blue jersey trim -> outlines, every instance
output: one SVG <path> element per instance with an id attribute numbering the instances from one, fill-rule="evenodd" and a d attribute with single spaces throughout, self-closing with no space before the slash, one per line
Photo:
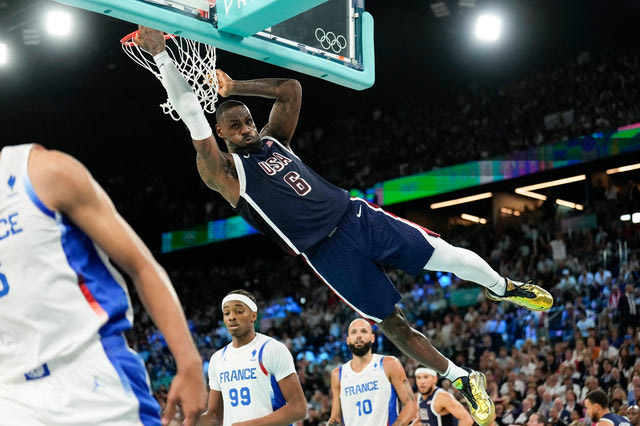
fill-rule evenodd
<path id="1" fill-rule="evenodd" d="M 280 408 L 286 405 L 286 401 L 276 380 L 275 376 L 271 375 L 271 385 L 273 392 L 272 400 L 271 400 L 273 412 Z"/>
<path id="2" fill-rule="evenodd" d="M 388 407 L 388 425 L 392 425 L 396 420 L 398 416 L 398 397 L 394 387 L 390 383 L 391 388 L 391 392 Z"/>
<path id="3" fill-rule="evenodd" d="M 140 420 L 144 426 L 160 426 L 160 407 L 158 403 L 151 393 L 148 383 L 147 375 L 144 363 L 138 354 L 129 349 L 124 338 L 121 334 L 102 336 L 101 342 L 105 352 L 109 360 L 117 372 L 124 388 L 135 396 L 139 403 L 139 416 Z"/>
<path id="4" fill-rule="evenodd" d="M 93 297 L 108 316 L 108 322 L 100 328 L 100 332 L 102 336 L 120 333 L 131 328 L 131 324 L 126 316 L 129 305 L 129 300 L 125 291 L 115 279 L 100 257 L 91 239 L 78 228 L 67 218 L 63 216 L 62 222 L 59 226 L 62 232 L 61 239 L 63 250 L 70 266 L 78 276 L 79 283 L 83 282 Z"/>
<path id="5" fill-rule="evenodd" d="M 27 171 L 23 172 L 23 186 L 27 194 L 36 207 L 37 207 L 46 215 L 54 219 L 55 219 L 55 213 L 47 207 L 45 205 L 38 197 L 34 190 Z"/>

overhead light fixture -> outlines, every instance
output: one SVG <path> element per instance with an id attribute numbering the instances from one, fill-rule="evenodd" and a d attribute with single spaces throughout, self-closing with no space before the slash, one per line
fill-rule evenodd
<path id="1" fill-rule="evenodd" d="M 450 11 L 448 7 L 443 0 L 430 0 L 430 7 L 432 11 L 432 12 L 436 18 L 442 18 L 446 17 L 450 15 Z"/>
<path id="2" fill-rule="evenodd" d="M 521 215 L 521 212 L 517 210 L 505 207 L 501 207 L 499 212 L 510 215 L 519 216 Z"/>
<path id="3" fill-rule="evenodd" d="M 22 32 L 23 36 L 23 44 L 26 46 L 40 45 L 40 39 L 38 31 L 34 28 L 24 28 Z"/>
<path id="4" fill-rule="evenodd" d="M 60 11 L 52 11 L 47 14 L 46 21 L 46 28 L 51 35 L 58 36 L 66 36 L 71 33 L 72 19 L 70 14 L 66 12 Z"/>
<path id="5" fill-rule="evenodd" d="M 556 199 L 556 204 L 566 207 L 578 210 L 584 210 L 584 206 L 583 205 L 564 200 L 560 199 Z"/>
<path id="6" fill-rule="evenodd" d="M 475 30 L 475 34 L 476 38 L 482 41 L 489 42 L 493 42 L 497 40 L 500 36 L 502 31 L 502 21 L 500 17 L 496 15 L 490 14 L 486 14 L 478 17 L 476 21 Z"/>
<path id="7" fill-rule="evenodd" d="M 478 194 L 471 196 L 451 200 L 435 203 L 430 205 L 430 209 L 435 209 L 442 208 L 454 205 L 462 204 L 471 202 L 492 197 L 493 195 L 491 192 L 489 192 Z"/>
<path id="8" fill-rule="evenodd" d="M 548 198 L 544 195 L 528 191 L 523 190 L 520 188 L 518 188 L 514 191 L 518 194 L 532 198 L 537 199 L 544 201 Z"/>
<path id="9" fill-rule="evenodd" d="M 485 224 L 487 223 L 487 219 L 472 215 L 464 213 L 460 215 L 462 219 L 476 223 Z"/>
<path id="10" fill-rule="evenodd" d="M 533 191 L 549 187 L 562 185 L 584 180 L 586 179 L 586 175 L 583 174 L 567 178 L 560 179 L 527 186 L 516 188 L 515 192 L 521 195 L 545 201 L 548 198 L 544 195 L 533 192 Z"/>
<path id="11" fill-rule="evenodd" d="M 632 171 L 630 170 L 640 169 L 640 163 L 636 163 L 638 164 L 634 164 L 620 167 L 606 170 L 606 174 L 613 174 L 623 172 Z"/>
<path id="12" fill-rule="evenodd" d="M 620 216 L 620 221 L 630 221 L 631 219 L 631 214 L 624 214 Z"/>
<path id="13" fill-rule="evenodd" d="M 640 223 L 640 212 L 636 212 L 631 215 L 631 219 L 632 223 Z"/>

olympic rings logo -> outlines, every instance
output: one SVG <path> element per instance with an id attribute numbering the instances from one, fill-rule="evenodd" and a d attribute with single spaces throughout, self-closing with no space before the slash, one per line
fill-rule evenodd
<path id="1" fill-rule="evenodd" d="M 324 49 L 327 50 L 331 49 L 336 53 L 340 53 L 346 47 L 347 43 L 346 38 L 342 35 L 336 36 L 332 31 L 326 32 L 321 28 L 316 28 L 315 33 L 316 38 Z"/>

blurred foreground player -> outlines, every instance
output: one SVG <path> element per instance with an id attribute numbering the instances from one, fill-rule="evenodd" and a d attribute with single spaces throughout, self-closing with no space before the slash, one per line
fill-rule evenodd
<path id="1" fill-rule="evenodd" d="M 173 418 L 177 403 L 181 405 L 186 425 L 193 425 L 206 404 L 206 394 L 201 369 L 201 359 L 191 338 L 181 306 L 167 275 L 140 239 L 118 213 L 106 193 L 78 161 L 64 153 L 46 150 L 38 145 L 5 146 L 0 154 L 0 425 L 11 426 L 161 425 L 160 407 L 150 392 L 147 373 L 140 357 L 127 346 L 123 333 L 132 327 L 133 316 L 126 283 L 110 262 L 109 257 L 131 277 L 143 304 L 164 336 L 177 363 L 177 372 L 169 391 L 163 424 Z"/>

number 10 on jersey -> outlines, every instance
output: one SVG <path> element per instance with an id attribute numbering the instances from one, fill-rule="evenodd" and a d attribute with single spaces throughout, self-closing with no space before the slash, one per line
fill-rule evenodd
<path id="1" fill-rule="evenodd" d="M 6 276 L 0 272 L 0 297 L 4 296 L 8 293 L 9 289 L 9 285 Z"/>
<path id="2" fill-rule="evenodd" d="M 367 399 L 364 399 L 366 400 L 356 402 L 356 406 L 358 407 L 358 414 L 359 416 L 371 414 L 372 412 L 372 404 L 371 400 Z"/>

